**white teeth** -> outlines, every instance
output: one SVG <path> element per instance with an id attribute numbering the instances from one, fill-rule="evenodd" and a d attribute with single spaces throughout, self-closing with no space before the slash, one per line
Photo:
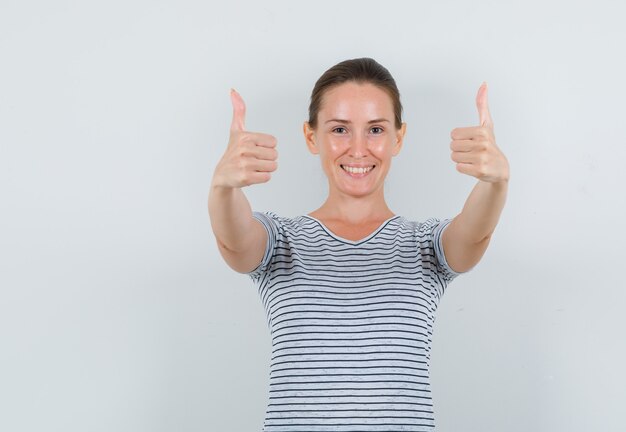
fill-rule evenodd
<path id="1" fill-rule="evenodd" d="M 367 172 L 369 172 L 373 167 L 373 166 L 366 168 L 355 168 L 346 166 L 342 166 L 343 169 L 351 173 L 361 174 Z"/>

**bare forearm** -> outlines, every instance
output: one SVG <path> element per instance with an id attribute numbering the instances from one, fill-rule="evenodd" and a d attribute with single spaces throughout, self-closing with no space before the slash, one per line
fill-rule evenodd
<path id="1" fill-rule="evenodd" d="M 241 188 L 234 188 L 211 185 L 209 193 L 208 207 L 211 225 L 214 233 L 217 239 L 223 246 L 232 251 L 239 251 L 249 246 L 245 244 L 247 237 L 242 233 L 248 233 L 253 220 L 251 207 L 246 197 Z"/>
<path id="2" fill-rule="evenodd" d="M 495 229 L 506 201 L 508 186 L 508 180 L 495 183 L 480 181 L 474 187 L 465 203 L 461 214 L 457 216 L 462 232 L 462 236 L 477 243 L 491 236 Z"/>

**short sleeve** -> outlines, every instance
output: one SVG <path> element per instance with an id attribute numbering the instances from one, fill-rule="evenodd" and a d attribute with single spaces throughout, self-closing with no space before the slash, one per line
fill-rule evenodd
<path id="1" fill-rule="evenodd" d="M 420 226 L 421 235 L 427 242 L 428 247 L 425 254 L 433 256 L 434 260 L 434 269 L 438 275 L 448 283 L 460 275 L 469 272 L 471 269 L 465 272 L 456 272 L 450 267 L 446 259 L 443 246 L 443 233 L 453 219 L 447 218 L 441 220 L 437 218 L 430 218 Z"/>
<path id="2" fill-rule="evenodd" d="M 443 243 L 443 232 L 453 219 L 446 218 L 436 223 L 432 230 L 432 239 L 435 251 L 435 255 L 437 262 L 437 267 L 447 281 L 450 282 L 458 276 L 469 271 L 463 272 L 455 272 L 449 265 L 444 254 Z"/>
<path id="3" fill-rule="evenodd" d="M 268 234 L 268 239 L 266 245 L 264 254 L 261 263 L 252 271 L 244 273 L 249 275 L 254 280 L 258 279 L 258 278 L 269 270 L 277 249 L 279 234 L 281 230 L 281 222 L 279 216 L 270 211 L 263 212 L 253 211 L 252 216 L 262 223 Z"/>

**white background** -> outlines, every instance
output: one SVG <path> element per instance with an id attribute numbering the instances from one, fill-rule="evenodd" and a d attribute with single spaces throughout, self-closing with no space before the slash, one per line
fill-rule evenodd
<path id="1" fill-rule="evenodd" d="M 438 309 L 432 357 L 432 385 L 438 431 L 626 431 L 623 409 L 626 396 L 624 245 L 626 133 L 625 7 L 618 1 L 470 1 L 407 2 L 331 1 L 297 2 L 123 1 L 1 1 L 0 19 L 0 431 L 261 431 L 268 397 L 270 337 L 260 299 L 249 278 L 230 269 L 219 255 L 208 217 L 207 198 L 212 172 L 226 147 L 231 116 L 229 87 L 239 90 L 247 104 L 246 128 L 278 137 L 279 165 L 270 182 L 243 189 L 254 209 L 291 217 L 315 210 L 326 199 L 327 183 L 318 158 L 307 151 L 301 131 L 314 82 L 327 68 L 344 59 L 369 56 L 387 67 L 398 82 L 408 125 L 404 148 L 394 160 L 384 191 L 391 210 L 413 220 L 457 215 L 477 180 L 455 170 L 449 147 L 452 128 L 479 125 L 475 97 L 481 82 L 486 79 L 497 144 L 510 160 L 511 178 L 507 203 L 487 253 L 475 269 L 452 282 Z"/>

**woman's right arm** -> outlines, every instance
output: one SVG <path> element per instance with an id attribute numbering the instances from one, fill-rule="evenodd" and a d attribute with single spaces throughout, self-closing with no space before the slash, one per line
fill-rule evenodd
<path id="1" fill-rule="evenodd" d="M 245 112 L 245 105 L 240 95 L 231 89 L 231 99 L 233 106 L 233 117 L 227 150 L 216 166 L 210 188 L 208 206 L 211 225 L 220 253 L 228 265 L 237 272 L 246 273 L 255 269 L 260 264 L 264 254 L 268 238 L 268 234 L 262 223 L 252 216 L 252 209 L 241 188 L 253 184 L 264 183 L 270 180 L 271 174 L 277 167 L 276 138 L 267 134 L 247 132 L 244 128 Z"/>
<path id="2" fill-rule="evenodd" d="M 217 241 L 218 248 L 223 258 L 230 267 L 237 272 L 246 273 L 255 269 L 260 263 L 263 257 L 267 241 L 268 234 L 262 224 L 252 216 L 252 212 L 249 202 L 240 188 L 231 188 L 212 185 L 209 194 L 209 212 L 212 229 Z"/>

